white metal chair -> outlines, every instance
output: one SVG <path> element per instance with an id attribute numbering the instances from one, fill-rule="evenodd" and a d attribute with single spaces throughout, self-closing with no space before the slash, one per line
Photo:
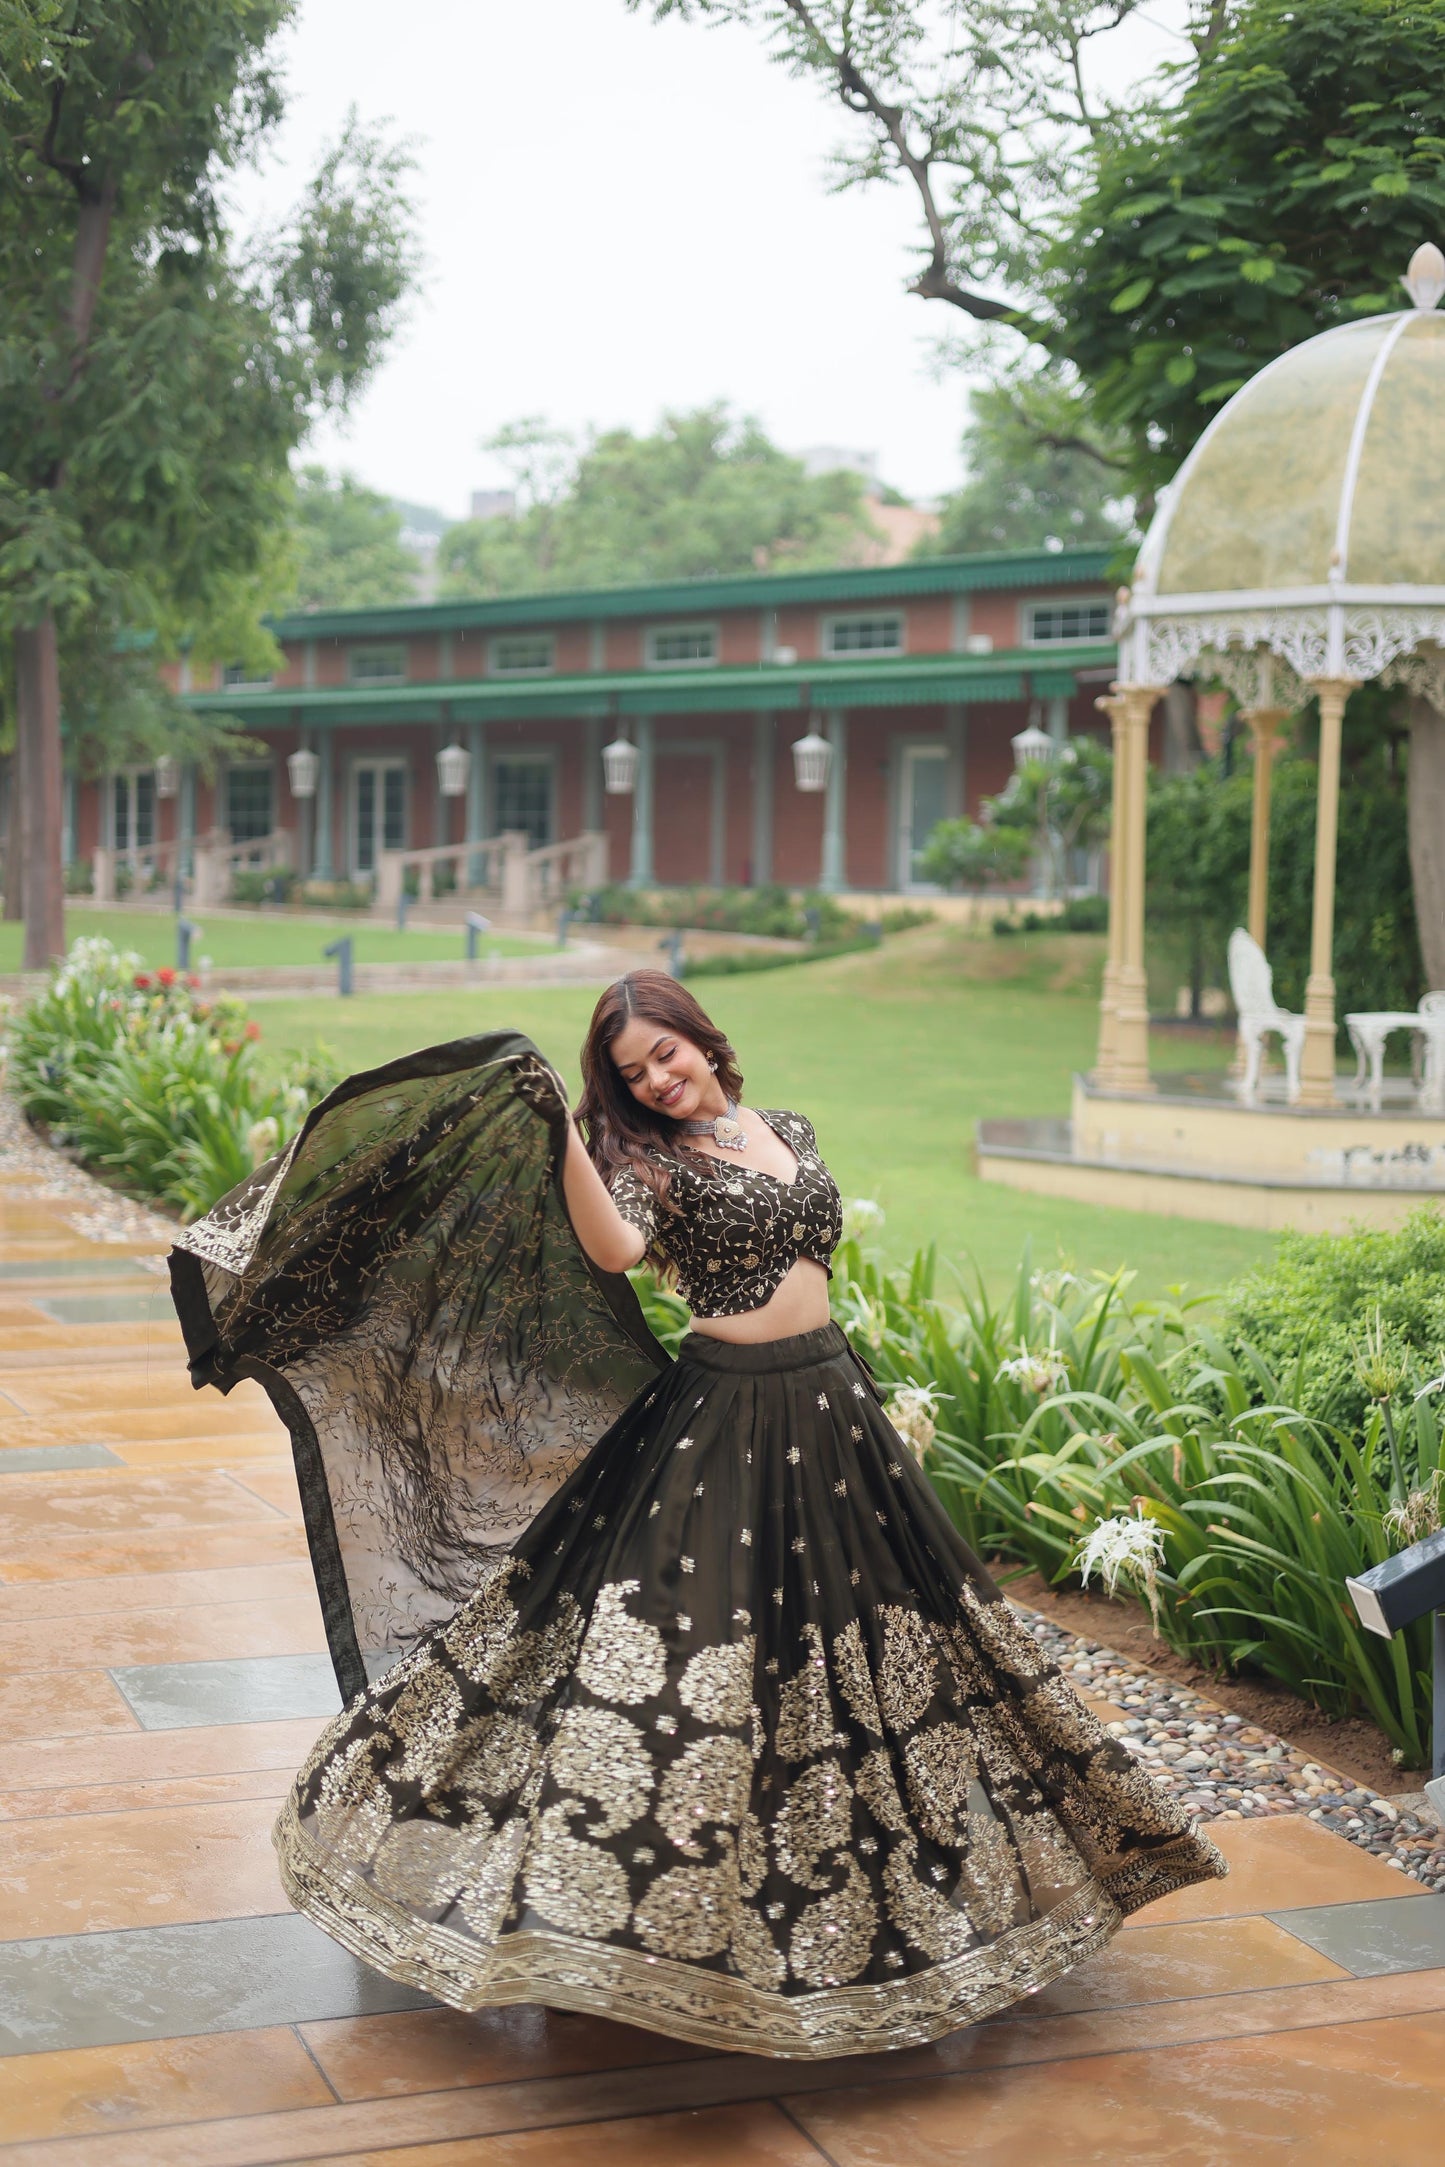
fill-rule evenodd
<path id="1" fill-rule="evenodd" d="M 1274 1001 L 1271 969 L 1262 949 L 1245 929 L 1236 927 L 1228 942 L 1228 966 L 1231 990 L 1238 1018 L 1239 1037 L 1245 1054 L 1245 1072 L 1242 1085 L 1243 1096 L 1250 1097 L 1257 1092 L 1264 1040 L 1271 1031 L 1278 1034 L 1282 1040 L 1287 1072 L 1287 1097 L 1292 1104 L 1299 1096 L 1301 1063 L 1306 1027 L 1305 1016 L 1281 1009 Z"/>

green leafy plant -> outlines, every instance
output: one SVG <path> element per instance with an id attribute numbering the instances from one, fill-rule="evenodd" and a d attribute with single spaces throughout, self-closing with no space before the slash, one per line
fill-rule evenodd
<path id="1" fill-rule="evenodd" d="M 853 1239 L 835 1257 L 834 1312 L 886 1388 L 930 1384 L 940 1409 L 924 1463 L 962 1534 L 978 1552 L 1015 1560 L 1057 1583 L 1096 1568 L 1149 1604 L 1159 1633 L 1175 1648 L 1220 1669 L 1262 1672 L 1331 1713 L 1368 1714 L 1412 1765 L 1428 1760 L 1430 1733 L 1429 1637 L 1422 1625 L 1387 1642 L 1358 1627 L 1343 1581 L 1385 1558 L 1438 1516 L 1443 1467 L 1435 1379 L 1423 1383 L 1362 1331 L 1354 1336 L 1360 1392 L 1352 1419 L 1323 1419 L 1300 1404 L 1309 1394 L 1308 1339 L 1299 1333 L 1277 1364 L 1235 1331 L 1206 1322 L 1201 1301 L 1137 1301 L 1125 1275 L 1020 1272 L 1008 1302 L 963 1288 L 944 1300 L 933 1252 L 919 1252 L 907 1273 L 886 1273 Z M 1337 1239 L 1338 1251 L 1375 1237 Z"/>
<path id="2" fill-rule="evenodd" d="M 176 1209 L 186 1220 L 200 1215 L 294 1134 L 313 1101 L 336 1082 L 335 1064 L 316 1048 L 276 1079 L 263 1076 L 255 1058 L 260 1029 L 233 995 L 204 1000 L 198 980 L 165 968 L 152 973 L 102 939 L 77 940 L 43 992 L 22 1009 L 10 1027 L 8 1074 L 26 1115 L 47 1124 L 54 1139 L 128 1191 Z"/>

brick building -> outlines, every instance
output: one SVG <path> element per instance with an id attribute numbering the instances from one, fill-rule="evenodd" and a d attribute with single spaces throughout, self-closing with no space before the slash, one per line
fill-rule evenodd
<path id="1" fill-rule="evenodd" d="M 1068 550 L 929 559 L 896 566 L 740 577 L 289 617 L 273 625 L 285 661 L 274 678 L 250 682 L 239 670 L 177 680 L 192 707 L 232 715 L 265 753 L 229 762 L 212 781 L 188 770 L 159 798 L 151 769 L 114 774 L 71 793 L 71 856 L 102 850 L 146 854 L 208 835 L 241 844 L 284 833 L 294 862 L 315 878 L 373 879 L 383 854 L 524 832 L 533 850 L 598 830 L 606 836 L 610 877 L 644 882 L 783 883 L 898 892 L 917 885 L 916 853 L 938 817 L 969 811 L 1004 785 L 1012 767 L 1010 739 L 1031 720 L 1057 737 L 1101 728 L 1093 702 L 1114 671 L 1107 550 Z M 798 789 L 791 744 L 811 730 L 832 748 L 822 792 Z M 621 737 L 637 747 L 630 794 L 607 794 L 601 749 Z M 444 795 L 436 754 L 454 744 L 470 755 L 460 796 Z M 303 748 L 315 753 L 313 793 L 295 797 L 287 757 Z"/>

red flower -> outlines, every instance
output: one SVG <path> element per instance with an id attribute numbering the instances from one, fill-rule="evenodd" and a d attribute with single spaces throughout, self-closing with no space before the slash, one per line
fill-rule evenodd
<path id="1" fill-rule="evenodd" d="M 196 974 L 188 974 L 186 980 L 187 986 L 192 989 L 199 989 L 201 985 L 201 979 Z"/>
<path id="2" fill-rule="evenodd" d="M 260 1024 L 256 1020 L 251 1020 L 246 1023 L 245 1030 L 245 1035 L 247 1039 L 253 1042 L 260 1039 L 262 1032 Z"/>
<path id="3" fill-rule="evenodd" d="M 222 1051 L 228 1057 L 233 1057 L 239 1053 L 241 1046 L 239 1041 L 230 1040 L 222 1042 Z"/>
<path id="4" fill-rule="evenodd" d="M 168 988 L 176 982 L 177 972 L 171 967 L 161 967 L 156 974 L 157 983 L 164 988 Z"/>
<path id="5" fill-rule="evenodd" d="M 133 981 L 135 990 L 150 990 L 151 981 L 147 974 L 136 974 Z"/>

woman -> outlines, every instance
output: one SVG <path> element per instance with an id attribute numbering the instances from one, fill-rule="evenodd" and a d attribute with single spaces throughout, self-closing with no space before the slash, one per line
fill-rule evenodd
<path id="1" fill-rule="evenodd" d="M 434 1049 L 340 1087 L 284 1156 L 183 1239 L 174 1276 L 197 1383 L 261 1376 L 292 1428 L 319 1585 L 348 1706 L 319 1739 L 276 1828 L 282 1875 L 295 1905 L 371 1965 L 463 2009 L 525 2000 L 606 2014 L 712 2046 L 807 2058 L 916 2043 L 1003 2008 L 1097 1950 L 1138 1905 L 1225 1869 L 1215 1849 L 1087 1712 L 993 1589 L 894 1431 L 869 1376 L 828 1314 L 829 1258 L 840 1236 L 840 1200 L 806 1118 L 747 1106 L 734 1049 L 684 988 L 660 973 L 635 972 L 602 995 L 583 1052 L 582 1132 L 536 1050 L 506 1034 Z M 674 1276 L 694 1315 L 676 1363 L 665 1363 L 620 1276 L 645 1257 Z"/>

